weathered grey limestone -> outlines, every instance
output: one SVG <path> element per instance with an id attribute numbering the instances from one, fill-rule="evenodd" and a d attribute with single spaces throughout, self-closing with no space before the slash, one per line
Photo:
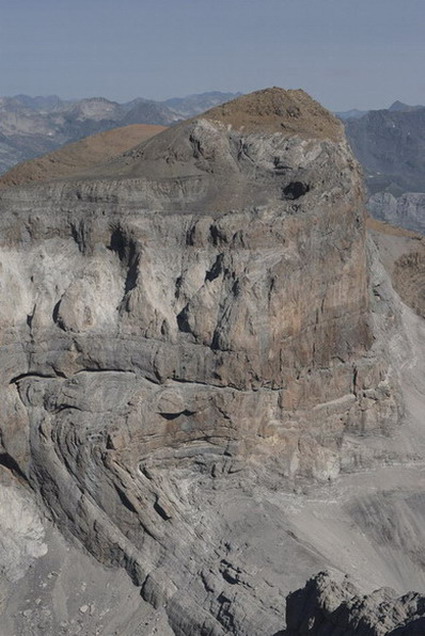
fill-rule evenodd
<path id="1" fill-rule="evenodd" d="M 341 124 L 301 91 L 271 89 L 238 100 L 164 132 L 118 160 L 97 168 L 87 178 L 7 190 L 0 195 L 2 301 L 0 311 L 1 454 L 25 477 L 63 533 L 75 537 L 102 563 L 125 567 L 147 602 L 165 611 L 175 635 L 274 634 L 284 623 L 283 593 L 277 575 L 282 563 L 290 570 L 297 554 L 300 577 L 323 561 L 290 536 L 290 526 L 265 504 L 274 492 L 303 488 L 310 481 L 331 482 L 342 472 L 368 467 L 390 455 L 378 441 L 397 427 L 399 414 L 391 368 L 383 353 L 381 327 L 388 316 L 372 321 L 360 172 L 344 140 Z M 285 537 L 285 547 L 275 572 L 252 547 L 241 559 L 245 527 L 255 536 Z M 291 584 L 288 572 L 281 572 L 283 591 Z"/>

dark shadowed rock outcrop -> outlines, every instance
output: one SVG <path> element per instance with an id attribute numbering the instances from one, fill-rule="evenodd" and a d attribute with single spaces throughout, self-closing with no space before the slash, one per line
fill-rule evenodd
<path id="1" fill-rule="evenodd" d="M 305 587 L 289 595 L 286 604 L 287 630 L 278 633 L 283 636 L 419 636 L 425 633 L 425 596 L 412 592 L 398 598 L 394 590 L 387 588 L 378 589 L 368 595 L 362 595 L 347 577 L 339 583 L 326 572 L 322 572 L 308 581 Z"/>

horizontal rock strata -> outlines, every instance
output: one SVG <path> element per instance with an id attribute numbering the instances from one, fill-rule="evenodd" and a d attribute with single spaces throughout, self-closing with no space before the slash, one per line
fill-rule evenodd
<path id="1" fill-rule="evenodd" d="M 398 421 L 388 364 L 379 354 L 370 318 L 361 175 L 343 137 L 342 125 L 303 92 L 271 89 L 241 99 L 162 133 L 117 160 L 92 169 L 86 178 L 5 190 L 0 197 L 2 304 L 0 308 L 2 422 L 0 451 L 40 496 L 63 532 L 74 535 L 103 563 L 124 566 L 151 605 L 164 606 L 175 634 L 272 634 L 282 623 L 281 599 L 270 600 L 270 586 L 260 574 L 255 581 L 230 555 L 220 520 L 209 509 L 218 493 L 234 487 L 247 494 L 253 482 L 285 488 L 308 479 L 327 481 L 362 464 L 361 444 L 353 454 L 344 443 L 346 434 L 359 437 L 387 434 Z"/>

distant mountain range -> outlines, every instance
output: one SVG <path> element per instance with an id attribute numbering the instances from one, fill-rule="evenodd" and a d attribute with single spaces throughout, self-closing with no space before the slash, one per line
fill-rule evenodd
<path id="1" fill-rule="evenodd" d="M 425 228 L 425 106 L 411 106 L 397 100 L 387 109 L 367 111 L 350 111 L 338 114 L 345 124 L 347 137 L 354 153 L 363 166 L 369 197 L 367 204 L 369 212 L 376 218 L 424 234 Z"/>
<path id="2" fill-rule="evenodd" d="M 370 111 L 365 111 L 357 109 L 351 109 L 351 110 L 340 112 L 335 112 L 335 115 L 344 121 L 351 119 L 356 119 L 362 117 Z"/>
<path id="3" fill-rule="evenodd" d="M 352 117 L 345 120 L 346 133 L 354 153 L 364 168 L 366 183 L 370 194 L 382 191 L 388 191 L 396 197 L 406 192 L 425 192 L 425 106 L 409 106 L 400 102 L 395 102 L 389 109 L 375 110 L 369 111 L 360 117 Z"/>
<path id="4" fill-rule="evenodd" d="M 138 98 L 122 104 L 101 97 L 78 100 L 62 100 L 58 96 L 36 97 L 21 95 L 0 98 L 0 174 L 19 162 L 53 151 L 66 143 L 73 142 L 90 135 L 130 124 L 140 124 L 171 125 L 183 119 L 191 117 L 212 107 L 237 97 L 240 93 L 207 92 L 188 96 L 183 98 L 173 98 L 162 102 Z"/>
<path id="5" fill-rule="evenodd" d="M 83 173 L 96 164 L 107 162 L 168 128 L 156 125 L 135 124 L 116 128 L 86 137 L 76 142 L 67 144 L 54 151 L 20 163 L 10 169 L 4 174 L 0 176 L 0 190 L 13 186 L 52 180 L 59 178 L 65 178 Z"/>
<path id="6" fill-rule="evenodd" d="M 362 117 L 373 111 L 367 110 L 351 109 L 351 110 L 339 112 L 334 112 L 341 120 L 346 121 L 350 119 L 357 119 Z M 396 101 L 387 109 L 380 109 L 383 110 L 387 110 L 391 112 L 395 111 L 404 112 L 412 111 L 424 108 L 424 106 L 420 105 L 412 106 L 404 103 L 400 101 Z"/>

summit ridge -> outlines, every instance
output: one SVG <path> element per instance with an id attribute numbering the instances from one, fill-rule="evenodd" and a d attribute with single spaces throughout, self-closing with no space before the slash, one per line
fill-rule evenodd
<path id="1" fill-rule="evenodd" d="M 339 120 L 304 91 L 300 89 L 294 90 L 287 90 L 277 87 L 271 87 L 241 96 L 233 100 L 217 106 L 205 112 L 202 117 L 227 124 L 247 132 L 279 132 L 289 135 L 299 135 L 306 138 L 327 139 L 334 141 L 341 141 L 343 137 L 343 128 Z"/>

